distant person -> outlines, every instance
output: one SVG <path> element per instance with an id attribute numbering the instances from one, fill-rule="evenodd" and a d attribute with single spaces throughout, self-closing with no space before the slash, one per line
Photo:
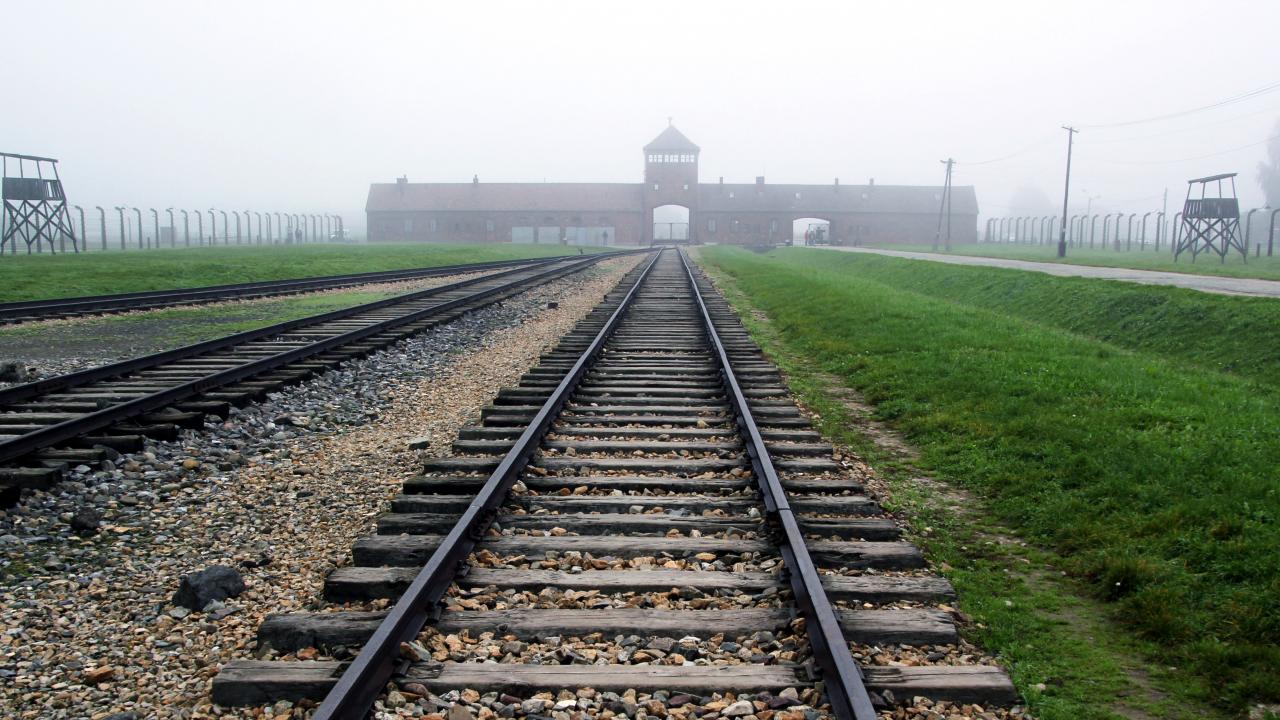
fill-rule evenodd
<path id="1" fill-rule="evenodd" d="M 607 230 L 603 231 L 601 236 L 603 245 L 607 245 L 609 240 L 609 234 Z"/>
<path id="2" fill-rule="evenodd" d="M 301 244 L 303 240 L 303 232 L 300 228 L 296 229 L 294 234 L 296 242 L 299 244 Z"/>

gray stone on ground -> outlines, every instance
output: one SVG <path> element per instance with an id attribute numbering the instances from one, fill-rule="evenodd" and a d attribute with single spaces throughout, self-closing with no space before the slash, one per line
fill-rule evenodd
<path id="1" fill-rule="evenodd" d="M 233 568 L 223 565 L 213 565 L 203 570 L 183 577 L 173 599 L 173 604 L 193 610 L 201 610 L 211 602 L 237 596 L 245 590 L 243 579 L 239 572 Z"/>
<path id="2" fill-rule="evenodd" d="M 27 369 L 22 363 L 14 362 L 4 362 L 0 364 L 0 382 L 14 383 L 26 381 L 27 377 Z"/>
<path id="3" fill-rule="evenodd" d="M 71 529 L 80 535 L 90 535 L 98 532 L 102 516 L 100 512 L 92 508 L 84 507 L 76 511 L 69 522 Z"/>

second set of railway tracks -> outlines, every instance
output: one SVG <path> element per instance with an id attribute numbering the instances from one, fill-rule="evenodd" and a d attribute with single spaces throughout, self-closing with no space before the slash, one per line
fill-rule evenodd
<path id="1" fill-rule="evenodd" d="M 916 697 L 989 705 L 1016 704 L 1014 689 L 999 667 L 946 661 L 959 636 L 951 614 L 939 606 L 954 594 L 948 582 L 926 570 L 924 559 L 795 406 L 776 368 L 763 357 L 726 304 L 681 252 L 666 250 L 647 258 L 535 368 L 484 410 L 481 424 L 462 430 L 450 456 L 428 458 L 377 523 L 377 534 L 355 542 L 351 565 L 334 570 L 325 581 L 323 611 L 270 616 L 258 629 L 259 659 L 229 662 L 214 679 L 211 699 L 222 706 L 319 701 L 316 718 L 362 718 L 376 705 L 390 711 L 423 701 L 450 717 L 579 717 L 874 718 L 879 708 Z M 920 662 L 880 662 L 886 646 Z"/>
<path id="2" fill-rule="evenodd" d="M 208 414 L 225 415 L 231 405 L 246 403 L 282 386 L 449 321 L 465 313 L 582 270 L 615 254 L 579 256 L 485 270 L 483 274 L 435 287 L 123 361 L 0 390 L 0 494 L 11 502 L 24 487 L 43 488 L 61 478 L 68 465 L 97 462 L 114 452 L 140 449 L 145 437 L 159 439 L 175 437 L 182 426 L 200 426 Z"/>
<path id="3" fill-rule="evenodd" d="M 458 274 L 555 262 L 557 258 L 532 258 L 467 264 L 391 270 L 349 274 L 261 281 L 243 283 L 90 296 L 81 296 L 0 303 L 0 325 L 155 309 L 232 300 L 248 300 L 354 287 L 371 284 L 402 282 Z"/>

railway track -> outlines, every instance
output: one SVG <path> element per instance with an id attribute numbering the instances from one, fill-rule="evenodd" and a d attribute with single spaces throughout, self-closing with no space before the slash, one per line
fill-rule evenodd
<path id="1" fill-rule="evenodd" d="M 355 542 L 351 565 L 332 571 L 323 588 L 328 610 L 270 616 L 257 631 L 259 659 L 230 662 L 213 679 L 212 700 L 222 706 L 319 701 L 316 718 L 362 718 L 374 705 L 393 711 L 424 698 L 452 720 L 479 717 L 641 717 L 873 718 L 877 707 L 918 696 L 957 702 L 1010 705 L 1018 700 L 1006 675 L 994 666 L 933 663 L 877 664 L 882 648 L 941 657 L 958 642 L 955 623 L 937 604 L 953 596 L 949 583 L 925 570 L 921 552 L 908 543 L 792 403 L 775 367 L 766 361 L 727 306 L 682 254 L 667 249 L 636 269 L 536 367 L 483 411 L 481 425 L 462 430 L 450 456 L 425 459 L 421 476 L 409 479 L 377 524 L 377 534 Z"/>
<path id="2" fill-rule="evenodd" d="M 592 255 L 500 268 L 483 275 L 432 288 L 228 336 L 146 356 L 0 390 L 0 495 L 11 502 L 23 487 L 42 488 L 60 480 L 69 464 L 96 463 L 116 452 L 138 450 L 147 436 L 159 439 L 175 437 L 182 426 L 201 426 L 206 414 L 226 415 L 230 406 L 249 402 L 287 383 L 294 382 L 527 289 L 585 269 L 611 255 Z"/>
<path id="3" fill-rule="evenodd" d="M 44 320 L 145 310 L 230 300 L 245 300 L 353 287 L 366 284 L 396 282 L 529 265 L 537 265 L 555 262 L 557 258 L 526 259 L 325 276 L 128 293 L 0 303 L 0 325 Z"/>

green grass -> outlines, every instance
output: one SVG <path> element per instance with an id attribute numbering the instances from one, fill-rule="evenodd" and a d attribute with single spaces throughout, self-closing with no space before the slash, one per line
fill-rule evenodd
<path id="1" fill-rule="evenodd" d="M 1202 256 L 1193 264 L 1187 254 L 1175 263 L 1170 252 L 1163 250 L 1158 253 L 1152 250 L 1115 252 L 1107 250 L 1069 248 L 1066 259 L 1056 257 L 1056 246 L 1015 245 L 989 243 L 953 245 L 951 254 L 1003 258 L 1042 262 L 1064 262 L 1070 264 L 1107 267 L 1115 267 L 1232 277 L 1280 280 L 1280 255 L 1266 257 L 1265 238 L 1262 258 L 1250 256 L 1247 262 L 1243 261 L 1238 253 L 1228 256 L 1224 264 L 1215 256 Z M 901 250 L 917 252 L 932 252 L 932 245 L 883 245 L 884 249 Z"/>
<path id="2" fill-rule="evenodd" d="M 62 324 L 0 328 L 0 346 L 6 357 L 23 359 L 39 366 L 41 360 L 74 357 L 130 356 L 155 352 L 373 301 L 400 294 L 396 292 L 343 291 L 332 293 L 297 296 L 274 300 L 260 300 L 226 306 L 164 309 L 141 314 L 102 317 Z"/>
<path id="3" fill-rule="evenodd" d="M 266 280 L 307 277 L 569 254 L 577 254 L 577 248 L 554 245 L 495 244 L 491 245 L 395 244 L 363 245 L 319 244 L 298 246 L 185 248 L 129 252 L 94 252 L 77 254 L 0 256 L 0 302 L 203 286 Z M 588 252 L 597 252 L 605 248 L 583 248 Z"/>
<path id="4" fill-rule="evenodd" d="M 731 248 L 710 248 L 702 256 L 730 276 L 777 329 L 779 344 L 795 355 L 806 372 L 828 374 L 865 394 L 881 419 L 901 430 L 920 451 L 919 466 L 936 476 L 975 491 L 997 519 L 1045 549 L 1036 562 L 1062 569 L 1133 637 L 1133 646 L 1151 658 L 1151 672 L 1172 674 L 1182 695 L 1240 709 L 1245 702 L 1280 700 L 1280 484 L 1275 480 L 1280 458 L 1280 392 L 1274 383 L 1276 337 L 1263 331 L 1280 321 L 1280 304 L 1265 300 L 1211 296 L 1177 289 L 1122 286 L 1123 298 L 1111 283 L 800 249 L 758 255 Z M 1060 652 L 1085 658 L 1106 648 L 1052 641 L 1052 624 L 1007 611 L 997 592 L 1014 593 L 1013 606 L 1051 603 L 1053 593 L 1001 577 L 1003 560 L 942 539 L 940 547 L 973 579 L 956 583 L 977 591 L 970 599 L 990 620 L 982 638 L 1009 657 L 1023 689 Z M 1115 694 L 1114 681 L 1092 689 L 1078 681 L 1051 694 L 1063 717 L 1089 705 L 1089 693 Z M 1217 315 L 1250 319 L 1245 327 L 1202 322 Z M 1042 711 L 1053 704 L 1033 698 Z"/>

